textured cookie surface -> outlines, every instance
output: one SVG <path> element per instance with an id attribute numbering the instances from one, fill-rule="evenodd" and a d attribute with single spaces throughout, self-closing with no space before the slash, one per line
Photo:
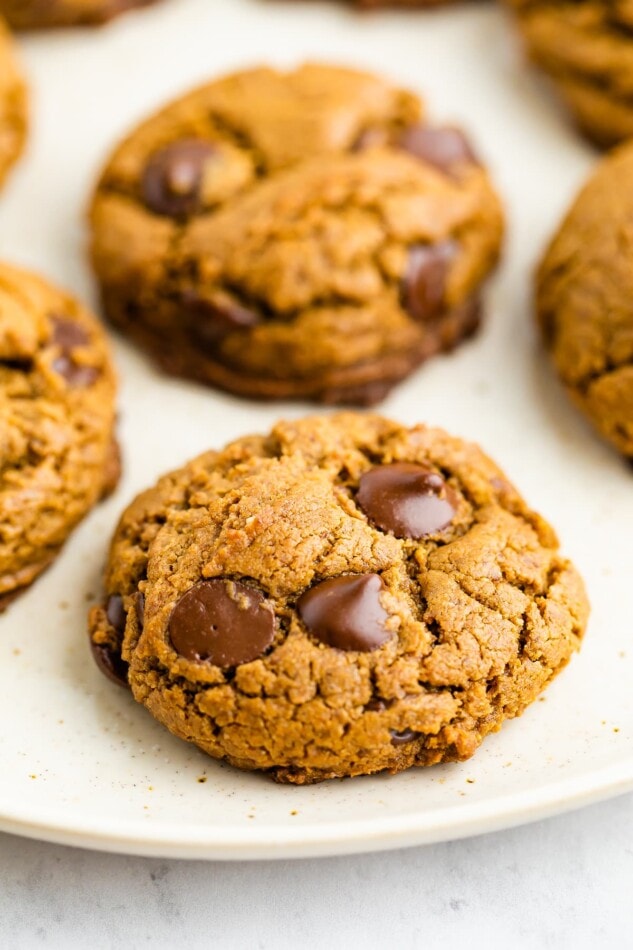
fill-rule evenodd
<path id="1" fill-rule="evenodd" d="M 599 146 L 609 146 L 633 135 L 633 3 L 628 0 L 505 0 L 515 10 L 528 54 L 552 78 L 580 128 Z"/>
<path id="2" fill-rule="evenodd" d="M 130 686 L 136 699 L 175 734 L 240 767 L 267 770 L 278 780 L 296 783 L 466 759 L 505 719 L 519 715 L 568 661 L 582 639 L 588 610 L 582 582 L 572 565 L 560 555 L 554 531 L 526 505 L 497 467 L 476 447 L 424 426 L 408 429 L 375 415 L 342 414 L 278 424 L 268 436 L 239 439 L 222 451 L 204 454 L 136 499 L 122 517 L 111 547 L 104 604 L 90 613 L 92 651 L 104 673 Z"/>
<path id="3" fill-rule="evenodd" d="M 9 32 L 0 17 L 0 184 L 1 186 L 10 168 L 21 154 L 26 136 L 28 106 L 26 86 L 19 66 L 16 59 L 13 42 Z"/>
<path id="4" fill-rule="evenodd" d="M 33 29 L 68 26 L 98 24 L 103 23 L 129 10 L 150 5 L 157 0 L 0 0 L 0 12 L 14 29 Z"/>
<path id="5" fill-rule="evenodd" d="M 633 147 L 625 144 L 603 160 L 575 202 L 545 255 L 538 274 L 537 308 L 544 339 L 562 380 L 571 396 L 601 434 L 626 456 L 633 459 L 633 228 Z"/>
<path id="6" fill-rule="evenodd" d="M 120 146 L 103 174 L 92 208 L 94 263 L 109 318 L 154 355 L 166 370 L 246 395 L 264 398 L 303 397 L 326 401 L 372 403 L 428 356 L 453 346 L 477 327 L 479 287 L 497 260 L 502 228 L 499 201 L 464 137 L 455 128 L 435 129 L 423 123 L 418 98 L 368 74 L 309 64 L 288 75 L 262 68 L 236 74 L 191 93 L 146 123 Z"/>
<path id="7" fill-rule="evenodd" d="M 53 559 L 76 524 L 100 498 L 115 486 L 118 476 L 118 457 L 113 435 L 115 382 L 105 337 L 96 319 L 72 298 L 35 276 L 4 265 L 0 266 L 0 607 L 30 584 Z"/>

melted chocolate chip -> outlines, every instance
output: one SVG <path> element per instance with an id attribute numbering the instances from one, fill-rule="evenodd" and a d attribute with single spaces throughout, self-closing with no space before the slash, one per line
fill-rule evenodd
<path id="1" fill-rule="evenodd" d="M 145 169 L 141 183 L 143 200 L 149 209 L 159 214 L 178 218 L 191 215 L 201 210 L 201 192 L 204 175 L 205 166 L 209 160 L 218 154 L 216 146 L 209 142 L 199 139 L 184 139 L 164 146 L 152 155 Z"/>
<path id="2" fill-rule="evenodd" d="M 60 354 L 52 363 L 52 367 L 56 373 L 64 378 L 71 388 L 84 388 L 94 384 L 101 372 L 95 367 L 81 364 L 76 362 L 73 357 L 73 351 L 77 348 L 87 346 L 90 342 L 90 338 L 86 330 L 78 323 L 65 317 L 52 314 L 50 318 L 53 330 L 51 338 L 51 343 L 59 348 Z"/>
<path id="3" fill-rule="evenodd" d="M 198 662 L 208 661 L 224 669 L 232 667 L 255 660 L 272 644 L 275 633 L 274 613 L 260 592 L 242 583 L 215 579 L 198 583 L 180 598 L 172 612 L 169 623 L 169 636 L 174 649 L 186 659 Z"/>
<path id="4" fill-rule="evenodd" d="M 100 375 L 98 370 L 94 367 L 76 364 L 68 355 L 62 355 L 53 361 L 52 366 L 56 373 L 64 378 L 70 387 L 75 388 L 86 388 L 93 384 Z"/>
<path id="5" fill-rule="evenodd" d="M 420 737 L 421 733 L 408 729 L 399 732 L 395 731 L 391 731 L 391 741 L 393 745 L 399 745 L 408 743 L 414 741 Z"/>
<path id="6" fill-rule="evenodd" d="M 388 615 L 381 604 L 379 595 L 383 589 L 382 579 L 376 574 L 343 576 L 323 581 L 300 596 L 297 605 L 299 614 L 310 633 L 328 646 L 347 651 L 369 652 L 378 648 L 394 636 L 385 626 Z"/>
<path id="7" fill-rule="evenodd" d="M 191 320 L 192 332 L 202 347 L 206 348 L 214 348 L 218 340 L 231 331 L 249 328 L 260 322 L 260 317 L 256 312 L 228 298 L 219 297 L 212 300 L 205 299 L 194 291 L 186 291 L 181 298 L 182 303 Z"/>
<path id="8" fill-rule="evenodd" d="M 88 345 L 91 340 L 86 330 L 78 323 L 65 317 L 56 315 L 52 315 L 50 319 L 53 329 L 52 338 L 52 342 L 58 346 L 66 354 L 70 353 L 74 348 Z"/>
<path id="9" fill-rule="evenodd" d="M 120 653 L 114 651 L 108 646 L 95 643 L 91 641 L 90 643 L 92 655 L 100 671 L 111 681 L 120 686 L 128 687 L 128 663 L 122 659 Z"/>
<path id="10" fill-rule="evenodd" d="M 109 624 L 120 634 L 124 633 L 126 625 L 126 612 L 123 603 L 123 598 L 117 594 L 109 596 L 106 606 L 106 614 Z"/>
<path id="11" fill-rule="evenodd" d="M 402 282 L 402 295 L 404 307 L 415 320 L 423 323 L 434 319 L 443 311 L 446 283 L 449 268 L 458 251 L 454 241 L 446 240 L 433 245 L 415 245 L 410 248 L 407 269 Z"/>
<path id="12" fill-rule="evenodd" d="M 356 502 L 372 523 L 384 531 L 393 533 L 396 537 L 418 539 L 440 532 L 449 525 L 455 515 L 457 504 L 457 497 L 441 476 L 418 464 L 404 463 L 392 463 L 372 468 L 361 477 Z"/>
<path id="13" fill-rule="evenodd" d="M 425 162 L 448 174 L 461 165 L 469 164 L 476 165 L 478 161 L 466 137 L 459 129 L 452 127 L 435 127 L 420 124 L 407 127 L 400 136 L 397 143 L 399 147 Z"/>

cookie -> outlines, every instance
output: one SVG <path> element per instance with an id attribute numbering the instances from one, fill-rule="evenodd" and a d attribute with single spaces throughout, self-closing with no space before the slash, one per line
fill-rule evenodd
<path id="1" fill-rule="evenodd" d="M 137 498 L 123 514 L 112 543 L 105 581 L 106 597 L 90 614 L 91 645 L 99 666 L 112 679 L 130 686 L 135 699 L 172 733 L 241 768 L 266 770 L 279 782 L 301 783 L 467 759 L 504 720 L 521 714 L 568 661 L 583 637 L 588 609 L 582 581 L 571 564 L 561 556 L 554 530 L 528 507 L 495 464 L 479 448 L 424 425 L 409 429 L 378 416 L 350 412 L 278 424 L 269 435 L 238 439 L 222 451 L 205 453 Z"/>
<path id="2" fill-rule="evenodd" d="M 374 76 L 341 68 L 309 64 L 287 74 L 264 68 L 234 74 L 184 96 L 144 124 L 118 148 L 101 178 L 92 207 L 92 255 L 107 316 L 170 372 L 256 399 L 303 398 L 332 403 L 372 404 L 428 357 L 453 347 L 478 327 L 481 286 L 497 261 L 502 232 L 502 209 L 486 174 L 460 130 L 426 125 L 418 98 Z"/>
<path id="3" fill-rule="evenodd" d="M 633 79 L 633 3 L 629 0 L 568 0 L 564 2 L 549 2 L 545 0 L 505 0 L 515 12 L 528 56 L 551 78 L 579 127 L 590 140 L 602 147 L 608 147 L 633 135 L 633 99 L 630 92 Z"/>
<path id="4" fill-rule="evenodd" d="M 0 187 L 4 181 L 10 169 L 22 153 L 26 137 L 28 108 L 26 85 L 16 58 L 13 41 L 9 32 L 0 17 Z"/>
<path id="5" fill-rule="evenodd" d="M 123 13 L 133 9 L 148 6 L 157 0 L 0 0 L 0 12 L 14 29 L 24 30 L 59 27 L 102 24 Z"/>
<path id="6" fill-rule="evenodd" d="M 55 557 L 73 529 L 99 499 L 115 488 L 119 473 L 118 451 L 114 436 L 115 379 L 105 336 L 97 320 L 70 296 L 36 276 L 1 263 L 0 268 L 0 444 L 2 448 L 2 477 L 0 488 L 0 609 L 30 585 Z"/>
<path id="7" fill-rule="evenodd" d="M 537 275 L 537 313 L 544 341 L 562 381 L 569 394 L 599 432 L 625 456 L 633 460 L 633 265 L 633 234 L 630 229 L 633 218 L 633 146 L 628 144 L 620 147 L 601 162 L 577 198 L 545 254 Z"/>

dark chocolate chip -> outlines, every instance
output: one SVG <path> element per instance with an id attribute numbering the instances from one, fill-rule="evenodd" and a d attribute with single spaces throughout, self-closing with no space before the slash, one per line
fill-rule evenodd
<path id="1" fill-rule="evenodd" d="M 206 163 L 218 154 L 217 147 L 207 141 L 200 139 L 184 139 L 169 144 L 161 148 L 151 156 L 143 174 L 141 185 L 143 199 L 148 208 L 159 214 L 178 218 L 193 214 L 201 210 L 201 193 Z"/>
<path id="2" fill-rule="evenodd" d="M 214 347 L 218 340 L 230 332 L 251 327 L 260 322 L 260 316 L 253 310 L 228 298 L 219 297 L 212 300 L 207 299 L 201 296 L 194 291 L 186 291 L 180 299 L 191 321 L 192 332 L 199 344 L 205 348 Z"/>
<path id="3" fill-rule="evenodd" d="M 169 623 L 169 635 L 174 648 L 183 658 L 194 661 L 208 661 L 225 669 L 255 660 L 272 644 L 275 633 L 275 620 L 273 611 L 260 592 L 243 583 L 215 579 L 200 582 L 184 594 L 173 609 Z"/>
<path id="4" fill-rule="evenodd" d="M 297 605 L 300 616 L 310 633 L 323 643 L 341 650 L 365 652 L 373 651 L 392 638 L 393 634 L 384 626 L 389 616 L 382 606 L 379 596 L 384 587 L 380 575 L 373 574 L 349 575 L 325 580 L 307 591 L 299 598 Z"/>
<path id="5" fill-rule="evenodd" d="M 94 367 L 78 363 L 74 360 L 73 353 L 74 349 L 88 345 L 90 341 L 90 337 L 84 328 L 76 322 L 67 318 L 52 314 L 50 318 L 53 330 L 50 342 L 61 350 L 60 355 L 52 362 L 52 368 L 73 388 L 83 388 L 88 387 L 94 383 L 100 375 L 100 371 Z"/>
<path id="6" fill-rule="evenodd" d="M 120 653 L 114 651 L 108 646 L 94 643 L 91 639 L 90 643 L 92 655 L 100 671 L 110 680 L 116 684 L 124 687 L 128 687 L 128 663 L 122 659 Z"/>
<path id="7" fill-rule="evenodd" d="M 420 465 L 400 462 L 373 467 L 361 477 L 356 502 L 372 523 L 384 531 L 393 533 L 396 537 L 419 539 L 443 530 L 451 523 L 457 509 L 457 497 L 442 476 Z"/>
<path id="8" fill-rule="evenodd" d="M 391 741 L 393 745 L 399 745 L 408 743 L 414 741 L 420 737 L 421 733 L 408 729 L 399 732 L 391 730 Z"/>
<path id="9" fill-rule="evenodd" d="M 124 633 L 126 625 L 126 612 L 123 603 L 123 599 L 119 594 L 114 594 L 108 598 L 106 606 L 106 614 L 109 624 L 120 634 Z"/>
<path id="10" fill-rule="evenodd" d="M 443 309 L 446 285 L 449 268 L 457 253 L 457 247 L 454 241 L 447 240 L 431 245 L 415 245 L 410 248 L 407 268 L 402 283 L 402 295 L 404 307 L 415 320 L 423 323 L 437 318 Z"/>
<path id="11" fill-rule="evenodd" d="M 477 165 L 478 161 L 467 139 L 461 130 L 453 127 L 434 127 L 420 124 L 407 127 L 401 134 L 397 143 L 399 147 L 425 162 L 448 174 L 461 165 Z"/>

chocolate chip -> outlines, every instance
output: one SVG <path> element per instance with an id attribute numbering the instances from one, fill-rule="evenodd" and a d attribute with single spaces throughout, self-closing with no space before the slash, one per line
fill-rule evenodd
<path id="1" fill-rule="evenodd" d="M 425 162 L 432 165 L 442 171 L 449 174 L 458 166 L 467 164 L 477 165 L 478 161 L 466 137 L 459 129 L 452 127 L 434 127 L 421 124 L 417 124 L 407 127 L 401 134 L 397 143 L 399 147 Z"/>
<path id="2" fill-rule="evenodd" d="M 219 339 L 232 331 L 251 327 L 260 322 L 260 316 L 253 310 L 244 306 L 228 297 L 218 295 L 212 299 L 206 299 L 194 291 L 188 290 L 180 298 L 183 305 L 191 321 L 192 333 L 203 348 L 213 348 Z"/>
<path id="3" fill-rule="evenodd" d="M 273 611 L 260 592 L 243 583 L 216 579 L 200 582 L 184 594 L 173 609 L 169 623 L 169 635 L 174 649 L 184 658 L 194 661 L 208 661 L 222 668 L 230 668 L 256 659 L 272 644 L 275 633 L 275 620 Z"/>
<path id="4" fill-rule="evenodd" d="M 76 364 L 70 357 L 63 355 L 53 361 L 52 366 L 56 373 L 64 378 L 70 387 L 75 388 L 87 388 L 95 382 L 101 373 L 94 367 Z"/>
<path id="5" fill-rule="evenodd" d="M 372 523 L 384 531 L 393 533 L 396 537 L 419 539 L 443 530 L 450 524 L 456 512 L 457 498 L 442 476 L 418 464 L 404 463 L 392 463 L 372 468 L 361 477 L 356 502 Z"/>
<path id="6" fill-rule="evenodd" d="M 424 323 L 437 317 L 443 309 L 447 276 L 449 268 L 457 253 L 457 247 L 454 241 L 447 240 L 431 245 L 415 245 L 410 248 L 407 268 L 402 283 L 402 295 L 404 307 L 415 320 Z"/>
<path id="7" fill-rule="evenodd" d="M 108 646 L 94 643 L 91 639 L 90 643 L 92 655 L 100 671 L 111 681 L 120 686 L 128 687 L 128 663 L 122 659 L 120 653 L 114 651 Z"/>
<path id="8" fill-rule="evenodd" d="M 85 328 L 75 321 L 56 315 L 51 315 L 50 320 L 53 328 L 52 341 L 55 345 L 59 346 L 63 353 L 67 354 L 71 353 L 74 348 L 78 347 L 87 346 L 90 342 L 90 338 Z"/>
<path id="9" fill-rule="evenodd" d="M 109 624 L 120 634 L 124 633 L 126 625 L 126 612 L 123 605 L 123 599 L 119 594 L 114 594 L 109 597 L 106 604 L 106 614 Z"/>
<path id="10" fill-rule="evenodd" d="M 52 314 L 50 318 L 53 330 L 51 338 L 51 343 L 59 348 L 61 353 L 52 363 L 52 367 L 56 373 L 64 378 L 71 388 L 84 388 L 94 384 L 101 372 L 95 367 L 81 364 L 76 362 L 73 357 L 73 352 L 75 348 L 87 346 L 90 342 L 90 338 L 86 330 L 74 320 Z"/>
<path id="11" fill-rule="evenodd" d="M 218 154 L 217 148 L 210 142 L 200 139 L 184 139 L 169 144 L 161 148 L 152 155 L 144 171 L 141 183 L 143 199 L 148 208 L 159 214 L 178 218 L 194 214 L 201 209 L 201 192 L 206 162 Z"/>
<path id="12" fill-rule="evenodd" d="M 369 652 L 378 648 L 394 636 L 385 626 L 388 615 L 381 604 L 379 595 L 383 589 L 383 582 L 379 575 L 373 574 L 349 575 L 325 580 L 307 591 L 299 598 L 297 605 L 299 614 L 310 633 L 326 645 L 348 651 Z"/>
<path id="13" fill-rule="evenodd" d="M 399 732 L 391 730 L 391 741 L 393 745 L 399 745 L 408 743 L 414 741 L 420 737 L 421 733 L 408 729 Z"/>

